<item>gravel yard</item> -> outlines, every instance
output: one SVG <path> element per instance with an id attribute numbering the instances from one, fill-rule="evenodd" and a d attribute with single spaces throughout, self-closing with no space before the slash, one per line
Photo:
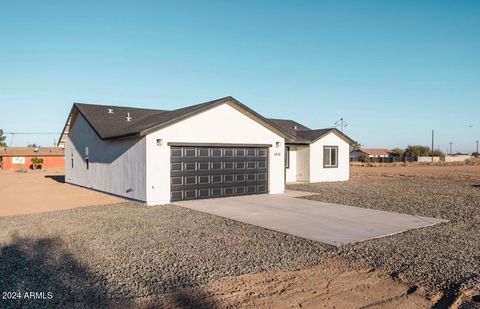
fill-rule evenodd
<path id="1" fill-rule="evenodd" d="M 396 178 L 398 179 L 356 179 L 342 183 L 323 183 L 299 185 L 291 185 L 288 189 L 311 191 L 319 194 L 305 198 L 361 207 L 448 219 L 450 222 L 422 229 L 414 230 L 392 236 L 345 246 L 339 249 L 338 254 L 350 260 L 364 262 L 376 268 L 382 269 L 399 278 L 418 285 L 426 287 L 431 291 L 443 291 L 445 295 L 441 303 L 448 304 L 463 291 L 473 289 L 480 292 L 480 188 L 473 183 Z"/>
<path id="2" fill-rule="evenodd" d="M 95 207 L 97 206 L 38 214 L 0 218 L 0 291 L 55 291 L 54 299 L 47 301 L 20 300 L 16 301 L 2 301 L 2 307 L 17 307 L 22 303 L 32 307 L 50 307 L 71 305 L 99 307 L 108 303 L 120 302 L 124 305 L 137 299 L 174 291 L 180 288 L 203 284 L 218 278 L 265 271 L 292 270 L 319 263 L 333 252 L 333 247 L 253 226 L 174 206 L 146 207 L 134 204 L 120 204 Z"/>

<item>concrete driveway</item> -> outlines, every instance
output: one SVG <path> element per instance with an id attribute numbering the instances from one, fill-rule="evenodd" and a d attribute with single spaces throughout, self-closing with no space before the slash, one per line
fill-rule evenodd
<path id="1" fill-rule="evenodd" d="M 396 213 L 301 199 L 294 197 L 311 195 L 307 192 L 293 191 L 287 191 L 283 194 L 263 195 L 256 195 L 176 202 L 173 204 L 196 210 L 273 230 L 329 244 L 336 246 L 390 235 L 413 229 L 430 226 L 447 220 Z"/>

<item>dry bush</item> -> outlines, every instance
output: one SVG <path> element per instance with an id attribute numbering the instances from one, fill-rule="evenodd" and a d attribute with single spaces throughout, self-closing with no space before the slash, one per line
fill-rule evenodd
<path id="1" fill-rule="evenodd" d="M 466 161 L 465 162 L 466 165 L 480 165 L 480 158 L 471 158 L 473 159 L 469 159 Z"/>

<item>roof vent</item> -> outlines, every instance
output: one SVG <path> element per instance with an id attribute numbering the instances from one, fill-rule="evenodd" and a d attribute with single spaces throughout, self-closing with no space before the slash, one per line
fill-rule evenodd
<path id="1" fill-rule="evenodd" d="M 129 112 L 127 112 L 126 121 L 128 121 L 128 122 L 132 120 L 132 117 L 131 117 Z"/>
<path id="2" fill-rule="evenodd" d="M 113 114 L 114 113 L 114 109 L 110 108 L 108 108 L 107 111 L 108 114 Z"/>
<path id="3" fill-rule="evenodd" d="M 294 130 L 298 130 L 298 126 L 295 125 L 294 128 Z"/>

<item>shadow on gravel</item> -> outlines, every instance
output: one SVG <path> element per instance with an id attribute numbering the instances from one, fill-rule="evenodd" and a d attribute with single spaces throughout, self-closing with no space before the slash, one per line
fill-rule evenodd
<path id="1" fill-rule="evenodd" d="M 198 280 L 188 278 L 180 275 L 164 284 L 174 287 L 178 287 L 173 292 L 166 294 L 158 300 L 153 300 L 143 306 L 138 307 L 140 308 L 164 308 L 173 309 L 171 308 L 180 309 L 202 309 L 217 308 L 221 307 L 212 298 L 213 295 L 204 288 Z M 147 286 L 150 295 L 159 295 L 155 290 L 155 286 Z"/>
<path id="2" fill-rule="evenodd" d="M 65 183 L 65 176 L 63 175 L 46 175 L 43 177 L 48 178 L 49 178 L 53 180 L 61 183 Z"/>
<path id="3" fill-rule="evenodd" d="M 476 184 L 471 186 L 474 188 L 480 188 L 480 184 Z"/>
<path id="4" fill-rule="evenodd" d="M 72 254 L 65 249 L 60 238 L 54 237 L 34 239 L 13 236 L 13 240 L 0 248 L 0 290 L 3 294 L 0 303 L 0 308 L 59 308 L 63 307 L 76 308 L 100 308 L 108 306 L 107 287 L 111 288 L 106 281 L 91 272 L 77 261 Z M 16 295 L 11 293 L 20 293 Z"/>

